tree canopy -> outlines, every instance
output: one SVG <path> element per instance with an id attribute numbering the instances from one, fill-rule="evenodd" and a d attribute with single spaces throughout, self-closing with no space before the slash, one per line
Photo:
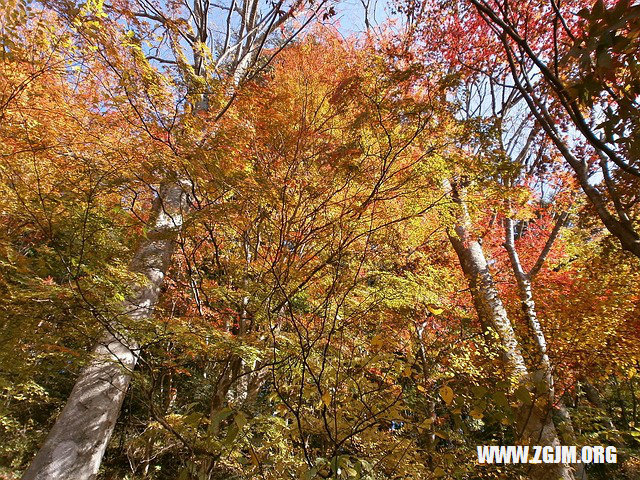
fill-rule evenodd
<path id="1" fill-rule="evenodd" d="M 29 480 L 148 479 L 362 479 L 640 479 L 640 384 L 640 189 L 639 96 L 640 5 L 630 0 L 585 1 L 401 0 L 388 4 L 386 18 L 376 25 L 370 2 L 363 2 L 366 30 L 345 35 L 341 26 L 355 21 L 356 8 L 325 0 L 148 1 L 0 0 L 0 451 L 0 478 Z M 477 445 L 616 445 L 617 464 L 478 464 Z"/>

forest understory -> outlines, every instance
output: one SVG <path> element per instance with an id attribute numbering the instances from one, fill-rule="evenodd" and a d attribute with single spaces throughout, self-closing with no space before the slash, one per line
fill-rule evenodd
<path id="1" fill-rule="evenodd" d="M 392 0 L 382 3 L 309 0 L 0 0 L 0 480 L 313 480 L 488 479 L 525 480 L 640 480 L 640 3 L 632 0 Z M 616 463 L 563 463 L 481 464 L 477 446 L 615 446 Z"/>

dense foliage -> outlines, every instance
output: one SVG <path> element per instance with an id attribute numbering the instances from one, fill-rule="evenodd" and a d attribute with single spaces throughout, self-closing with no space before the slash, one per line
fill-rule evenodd
<path id="1" fill-rule="evenodd" d="M 397 2 L 388 24 L 347 39 L 331 24 L 338 4 L 272 1 L 262 24 L 234 2 L 227 12 L 241 11 L 242 25 L 227 22 L 227 36 L 211 42 L 206 22 L 208 2 L 50 1 L 0 0 L 0 461 L 0 478 L 19 479 L 43 444 L 78 379 L 91 368 L 106 332 L 135 352 L 135 370 L 122 373 L 131 380 L 114 429 L 100 433 L 108 443 L 98 479 L 304 479 L 561 478 L 520 465 L 477 465 L 476 446 L 528 443 L 540 429 L 554 430 L 541 444 L 617 446 L 618 464 L 587 466 L 590 478 L 629 479 L 640 478 L 640 317 L 638 127 L 640 8 L 630 2 L 454 1 Z M 172 245 L 151 316 L 131 314 L 137 294 L 154 278 L 143 267 L 149 239 Z M 182 203 L 177 207 L 166 200 L 168 188 L 180 188 Z M 166 216 L 176 219 L 165 232 L 156 225 Z"/>

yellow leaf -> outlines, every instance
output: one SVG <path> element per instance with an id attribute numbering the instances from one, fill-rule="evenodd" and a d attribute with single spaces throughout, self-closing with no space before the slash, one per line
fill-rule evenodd
<path id="1" fill-rule="evenodd" d="M 454 397 L 454 393 L 452 389 L 448 386 L 445 385 L 439 389 L 439 393 L 441 397 L 445 402 L 448 405 L 450 405 Z"/>
<path id="2" fill-rule="evenodd" d="M 331 400 L 331 396 L 329 392 L 325 392 L 322 396 L 321 399 L 324 404 L 328 407 L 330 406 Z"/>
<path id="3" fill-rule="evenodd" d="M 430 428 L 434 420 L 432 418 L 428 418 L 423 421 L 420 426 L 424 428 Z"/>
<path id="4" fill-rule="evenodd" d="M 444 310 L 435 306 L 429 305 L 427 305 L 427 309 L 434 315 L 440 315 Z"/>
<path id="5" fill-rule="evenodd" d="M 372 338 L 371 345 L 375 347 L 379 347 L 385 344 L 386 340 L 386 339 L 385 335 L 381 334 L 377 334 L 373 339 Z"/>
<path id="6" fill-rule="evenodd" d="M 475 419 L 480 419 L 483 417 L 483 413 L 482 410 L 477 407 L 474 407 L 470 412 L 471 417 Z"/>

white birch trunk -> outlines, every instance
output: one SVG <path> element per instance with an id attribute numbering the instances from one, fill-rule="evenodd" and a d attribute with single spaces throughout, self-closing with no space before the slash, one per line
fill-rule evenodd
<path id="1" fill-rule="evenodd" d="M 566 445 L 575 445 L 575 433 L 570 414 L 562 399 L 556 399 L 553 372 L 552 366 L 547 351 L 546 340 L 536 310 L 532 287 L 532 279 L 541 267 L 567 218 L 567 214 L 562 214 L 558 220 L 545 246 L 532 270 L 528 273 L 524 271 L 517 251 L 515 247 L 515 240 L 513 220 L 509 218 L 505 219 L 505 241 L 504 246 L 507 251 L 517 284 L 522 310 L 529 327 L 537 355 L 533 377 L 537 384 L 537 396 L 546 397 L 551 410 L 556 411 L 561 419 L 561 423 L 556 430 L 558 437 Z M 576 479 L 581 480 L 586 480 L 587 476 L 582 463 L 572 465 Z"/>
<path id="2" fill-rule="evenodd" d="M 92 359 L 80 374 L 64 408 L 42 446 L 21 479 L 25 480 L 86 480 L 96 478 L 102 458 L 115 426 L 138 356 L 139 349 L 136 340 L 116 332 L 117 325 L 109 325 L 109 330 L 94 349 Z M 132 260 L 131 271 L 146 276 L 147 282 L 135 288 L 135 293 L 124 302 L 124 313 L 129 321 L 139 321 L 150 317 L 157 302 L 160 290 L 174 250 L 176 237 L 182 225 L 182 217 L 186 202 L 182 189 L 176 185 L 161 188 L 159 197 L 154 203 L 151 227 Z"/>
<path id="3" fill-rule="evenodd" d="M 541 398 L 534 385 L 535 379 L 531 378 L 512 325 L 500 297 L 480 243 L 470 232 L 470 219 L 464 202 L 455 188 L 451 188 L 454 201 L 458 204 L 460 212 L 455 227 L 455 234 L 450 234 L 449 239 L 459 259 L 463 271 L 467 279 L 478 316 L 484 327 L 491 327 L 497 332 L 503 352 L 503 357 L 506 373 L 515 386 L 524 386 L 530 392 L 532 401 L 529 405 L 523 405 L 518 411 L 516 425 L 518 442 L 524 445 L 543 445 L 556 446 L 560 444 L 552 416 L 552 407 L 548 395 Z M 529 470 L 531 480 L 575 480 L 571 468 L 563 464 L 532 464 Z"/>

